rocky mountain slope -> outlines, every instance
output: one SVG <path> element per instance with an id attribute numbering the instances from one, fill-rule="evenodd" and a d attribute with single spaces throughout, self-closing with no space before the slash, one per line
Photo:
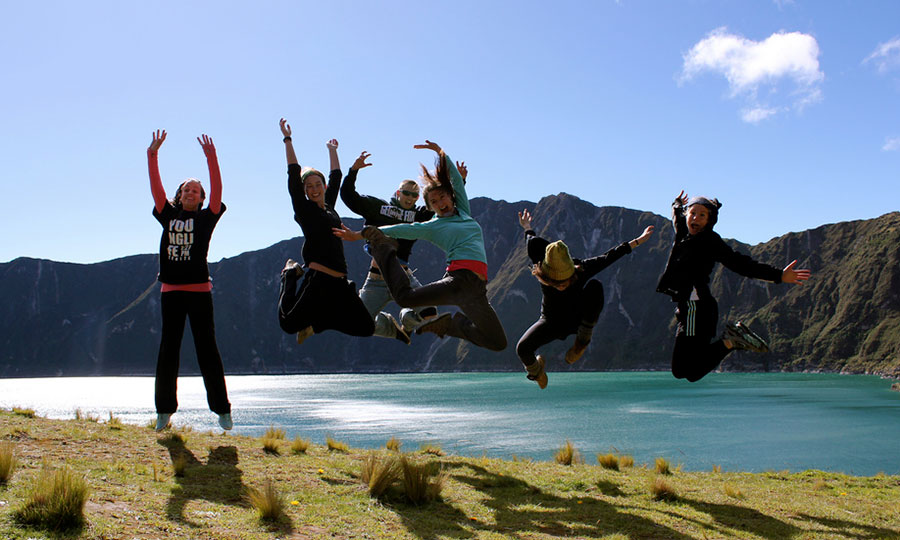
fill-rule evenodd
<path id="1" fill-rule="evenodd" d="M 524 239 L 515 212 L 528 207 L 539 235 L 566 241 L 575 257 L 593 256 L 637 236 L 650 223 L 658 228 L 651 240 L 598 275 L 605 289 L 605 307 L 585 358 L 572 369 L 561 360 L 572 339 L 545 346 L 549 369 L 619 370 L 668 369 L 674 326 L 672 301 L 654 291 L 672 240 L 671 224 L 661 215 L 614 207 L 598 207 L 565 193 L 533 203 L 473 199 L 473 213 L 484 229 L 490 268 L 489 296 L 506 329 L 510 345 L 501 354 L 483 350 L 456 339 L 414 335 L 412 346 L 381 338 L 352 338 L 331 331 L 314 336 L 300 346 L 278 328 L 275 312 L 279 272 L 286 258 L 299 258 L 302 237 L 211 264 L 218 341 L 228 373 L 252 373 L 521 370 L 514 343 L 540 313 L 540 289 L 527 268 Z M 768 354 L 734 353 L 721 365 L 724 370 L 828 371 L 900 375 L 900 212 L 873 219 L 827 225 L 808 231 L 787 234 L 756 246 L 731 244 L 761 261 L 781 267 L 793 259 L 813 271 L 813 278 L 803 286 L 776 285 L 742 278 L 718 266 L 712 280 L 722 319 L 743 319 L 769 339 L 774 351 Z M 0 265 L 0 376 L 95 375 L 153 374 L 155 366 L 160 326 L 156 255 L 138 255 L 101 263 L 83 265 L 22 258 Z M 423 283 L 441 277 L 445 263 L 439 249 L 419 241 L 412 258 Z M 351 276 L 361 286 L 368 260 L 360 243 L 345 245 Z M 189 330 L 185 332 L 182 373 L 197 373 Z M 361 221 L 348 219 L 346 224 L 358 229 Z"/>

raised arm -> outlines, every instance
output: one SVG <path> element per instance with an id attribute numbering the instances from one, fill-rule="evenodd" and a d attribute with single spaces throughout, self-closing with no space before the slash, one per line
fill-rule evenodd
<path id="1" fill-rule="evenodd" d="M 150 182 L 151 191 L 154 201 L 155 208 L 158 213 L 162 211 L 167 201 L 167 197 L 163 186 L 161 180 L 158 167 L 158 151 L 162 144 L 166 138 L 166 130 L 157 130 L 153 135 L 152 141 L 147 151 Z"/>
<path id="2" fill-rule="evenodd" d="M 339 170 L 340 166 L 337 152 L 338 146 L 338 141 L 335 139 L 330 139 L 326 144 L 329 153 L 330 167 L 330 171 Z"/>
<path id="3" fill-rule="evenodd" d="M 221 210 L 222 183 L 218 161 L 215 147 L 211 138 L 203 133 L 202 138 L 198 136 L 198 141 L 202 148 L 206 157 L 209 171 L 210 187 L 210 193 L 209 208 L 212 213 L 219 214 Z"/>
<path id="4" fill-rule="evenodd" d="M 298 165 L 299 163 L 292 145 L 291 132 L 291 127 L 284 118 L 281 118 L 279 122 L 285 145 L 286 157 L 288 165 L 294 164 Z"/>

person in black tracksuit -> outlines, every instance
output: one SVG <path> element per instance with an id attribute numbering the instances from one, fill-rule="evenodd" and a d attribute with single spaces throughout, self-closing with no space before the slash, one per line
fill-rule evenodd
<path id="1" fill-rule="evenodd" d="M 341 220 L 334 208 L 338 195 L 341 177 L 337 153 L 338 142 L 333 139 L 327 143 L 331 164 L 331 170 L 326 190 L 324 175 L 317 170 L 299 165 L 292 145 L 290 125 L 282 118 L 280 124 L 284 139 L 288 168 L 288 187 L 292 202 L 295 220 L 303 230 L 304 242 L 302 253 L 306 271 L 289 258 L 282 271 L 278 310 L 279 325 L 287 333 L 296 333 L 299 344 L 311 335 L 330 329 L 354 336 L 371 336 L 374 330 L 374 323 L 356 292 L 354 283 L 347 279 L 347 268 L 342 241 L 333 235 L 332 230 L 341 227 Z M 303 280 L 298 289 L 297 282 L 302 275 Z"/>
<path id="2" fill-rule="evenodd" d="M 528 379 L 536 381 L 541 389 L 547 387 L 544 357 L 535 354 L 538 348 L 554 340 L 564 340 L 574 333 L 576 337 L 573 346 L 566 352 L 566 363 L 573 364 L 582 356 L 591 340 L 593 329 L 603 308 L 604 300 L 603 288 L 600 282 L 591 278 L 647 240 L 653 231 L 654 226 L 648 226 L 639 237 L 614 247 L 602 255 L 584 260 L 570 258 L 566 244 L 560 241 L 552 243 L 536 234 L 531 225 L 531 216 L 527 209 L 518 214 L 520 226 L 525 230 L 528 256 L 532 263 L 532 273 L 541 284 L 542 301 L 540 318 L 524 333 L 517 343 L 516 352 L 528 373 Z"/>
<path id="3" fill-rule="evenodd" d="M 718 305 L 709 288 L 710 275 L 716 262 L 743 276 L 779 283 L 800 284 L 811 276 L 807 269 L 795 269 L 796 259 L 782 270 L 755 260 L 730 248 L 713 229 L 721 206 L 718 200 L 701 197 L 688 198 L 682 191 L 673 203 L 673 220 L 675 239 L 666 267 L 658 283 L 657 291 L 670 296 L 677 305 L 675 314 L 678 325 L 672 359 L 672 372 L 675 377 L 695 382 L 717 368 L 726 355 L 735 349 L 751 350 L 755 352 L 768 352 L 768 345 L 741 322 L 727 326 L 724 335 L 715 341 L 718 313 Z"/>
<path id="4" fill-rule="evenodd" d="M 420 193 L 418 184 L 412 180 L 406 180 L 401 183 L 389 202 L 373 196 L 359 194 L 356 188 L 356 182 L 359 169 L 373 165 L 364 161 L 371 155 L 364 151 L 353 165 L 343 180 L 340 190 L 341 199 L 350 210 L 364 218 L 364 225 L 376 227 L 401 223 L 426 222 L 434 217 L 434 212 L 423 206 L 416 206 Z M 407 344 L 410 342 L 409 334 L 426 319 L 437 315 L 437 308 L 433 306 L 423 306 L 415 308 L 402 308 L 397 319 L 391 313 L 380 311 L 393 299 L 379 267 L 373 258 L 365 281 L 359 292 L 360 297 L 374 320 L 375 330 L 373 335 L 397 339 Z M 422 286 L 409 267 L 409 260 L 415 240 L 401 239 L 398 243 L 397 257 L 409 277 L 411 286 L 415 288 Z M 370 251 L 367 243 L 365 250 Z"/>

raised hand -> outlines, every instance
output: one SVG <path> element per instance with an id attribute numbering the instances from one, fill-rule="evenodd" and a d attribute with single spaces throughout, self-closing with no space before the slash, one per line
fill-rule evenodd
<path id="1" fill-rule="evenodd" d="M 653 233 L 655 229 L 654 225 L 650 225 L 646 227 L 641 235 L 635 239 L 638 245 L 644 243 Z"/>
<path id="2" fill-rule="evenodd" d="M 364 150 L 354 162 L 351 167 L 351 169 L 358 170 L 365 167 L 372 166 L 372 163 L 367 163 L 364 161 L 372 155 L 365 151 Z"/>
<path id="3" fill-rule="evenodd" d="M 350 229 L 345 225 L 341 222 L 341 228 L 332 228 L 332 231 L 335 236 L 345 241 L 353 241 L 362 240 L 363 238 L 361 233 Z"/>
<path id="4" fill-rule="evenodd" d="M 518 213 L 518 220 L 521 227 L 526 231 L 532 229 L 531 223 L 532 219 L 532 215 L 530 213 L 527 209 L 522 209 L 524 210 Z"/>
<path id="5" fill-rule="evenodd" d="M 151 144 L 148 149 L 152 152 L 156 152 L 160 148 L 162 144 L 165 140 L 167 134 L 165 130 L 157 130 L 153 135 Z"/>
<path id="6" fill-rule="evenodd" d="M 202 140 L 200 136 L 197 139 L 203 149 L 204 153 L 207 158 L 214 157 L 216 156 L 216 150 L 213 142 L 211 138 L 205 134 L 202 134 Z"/>
<path id="7" fill-rule="evenodd" d="M 687 204 L 689 199 L 688 200 L 688 195 L 682 190 L 678 196 L 676 197 L 676 201 L 677 201 L 683 206 Z"/>
<path id="8" fill-rule="evenodd" d="M 810 278 L 811 274 L 810 270 L 806 269 L 793 269 L 797 263 L 797 260 L 794 260 L 784 268 L 782 275 L 782 283 L 800 284 Z"/>
<path id="9" fill-rule="evenodd" d="M 339 145 L 338 141 L 335 139 L 330 139 L 326 144 L 327 148 L 330 150 L 337 150 L 337 149 Z"/>
<path id="10" fill-rule="evenodd" d="M 432 141 L 426 139 L 425 144 L 418 144 L 414 145 L 414 149 L 429 149 L 434 151 L 440 155 L 442 151 L 441 147 L 436 143 Z"/>
<path id="11" fill-rule="evenodd" d="M 456 162 L 457 170 L 458 170 L 463 180 L 467 179 L 467 168 L 464 161 L 463 162 L 457 161 Z"/>
<path id="12" fill-rule="evenodd" d="M 280 128 L 282 133 L 284 137 L 290 137 L 292 132 L 290 126 L 284 118 L 281 118 L 279 122 Z"/>

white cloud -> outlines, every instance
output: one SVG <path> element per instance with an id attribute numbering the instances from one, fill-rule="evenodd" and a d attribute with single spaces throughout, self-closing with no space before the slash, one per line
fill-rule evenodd
<path id="1" fill-rule="evenodd" d="M 888 138 L 882 148 L 883 151 L 900 151 L 900 137 L 895 137 L 891 138 Z"/>
<path id="2" fill-rule="evenodd" d="M 695 45 L 684 57 L 682 80 L 687 81 L 704 72 L 720 73 L 728 80 L 731 98 L 743 98 L 747 103 L 742 115 L 745 121 L 754 123 L 771 116 L 780 110 L 800 109 L 823 98 L 820 87 L 825 75 L 820 69 L 818 58 L 820 52 L 816 39 L 810 35 L 797 32 L 778 32 L 759 42 L 753 41 L 738 35 L 728 33 L 724 27 L 713 31 Z M 787 94 L 791 98 L 781 98 L 791 103 L 776 107 L 759 99 L 760 90 L 765 90 L 769 100 L 779 99 L 779 84 L 788 83 L 794 88 Z"/>
<path id="3" fill-rule="evenodd" d="M 758 107 L 750 109 L 743 109 L 741 116 L 745 122 L 755 124 L 777 113 L 777 109 L 769 108 Z"/>
<path id="4" fill-rule="evenodd" d="M 895 37 L 887 42 L 879 44 L 876 48 L 863 62 L 866 63 L 872 62 L 876 64 L 879 72 L 883 73 L 895 68 L 900 68 L 900 37 Z"/>

